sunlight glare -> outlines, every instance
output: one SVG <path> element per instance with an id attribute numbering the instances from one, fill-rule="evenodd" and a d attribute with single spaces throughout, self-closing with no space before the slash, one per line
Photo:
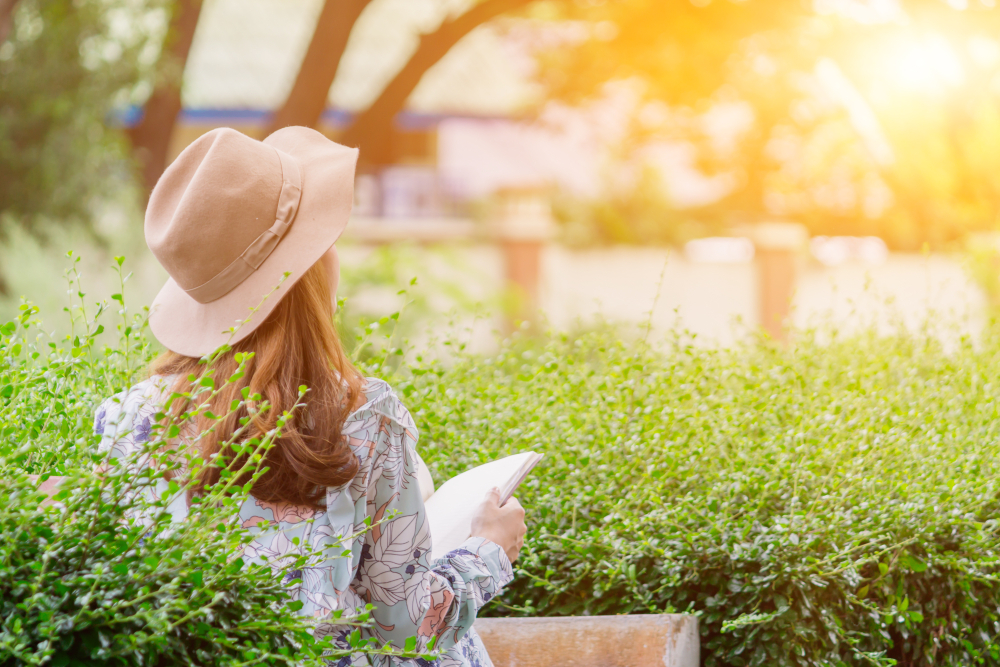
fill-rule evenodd
<path id="1" fill-rule="evenodd" d="M 974 36 L 969 41 L 968 49 L 970 57 L 975 64 L 981 67 L 987 68 L 991 68 L 997 65 L 1000 60 L 1000 43 L 996 40 L 981 36 Z"/>
<path id="2" fill-rule="evenodd" d="M 842 16 L 848 18 L 865 25 L 899 22 L 905 19 L 905 11 L 898 0 L 814 0 L 813 5 L 816 12 L 821 15 L 830 14 Z"/>
<path id="3" fill-rule="evenodd" d="M 880 57 L 883 76 L 902 88 L 916 92 L 938 93 L 963 83 L 965 75 L 960 59 L 946 39 L 939 35 L 931 35 L 922 37 L 906 34 L 887 41 L 884 45 Z"/>

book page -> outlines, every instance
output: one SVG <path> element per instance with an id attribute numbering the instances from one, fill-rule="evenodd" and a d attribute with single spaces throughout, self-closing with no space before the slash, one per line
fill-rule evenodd
<path id="1" fill-rule="evenodd" d="M 461 545 L 471 534 L 471 522 L 474 512 L 492 487 L 499 487 L 502 494 L 507 488 L 513 493 L 513 486 L 521 481 L 530 469 L 542 458 L 536 452 L 526 452 L 490 462 L 458 475 L 444 483 L 425 503 L 432 543 L 432 552 L 430 557 L 432 561 Z"/>

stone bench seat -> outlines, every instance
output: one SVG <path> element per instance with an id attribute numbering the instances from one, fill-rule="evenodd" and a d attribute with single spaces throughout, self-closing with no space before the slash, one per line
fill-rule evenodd
<path id="1" fill-rule="evenodd" d="M 495 667 L 698 667 L 700 663 L 700 642 L 697 617 L 672 613 L 653 615 L 636 615 L 518 618 L 481 618 L 476 620 L 475 627 L 481 636 Z"/>

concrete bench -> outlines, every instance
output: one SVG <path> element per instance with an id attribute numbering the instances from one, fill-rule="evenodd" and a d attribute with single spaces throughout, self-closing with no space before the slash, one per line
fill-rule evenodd
<path id="1" fill-rule="evenodd" d="M 677 614 L 656 615 L 630 615 L 538 618 L 482 618 L 476 620 L 475 625 L 496 667 L 698 667 L 700 663 L 700 644 L 697 617 Z"/>

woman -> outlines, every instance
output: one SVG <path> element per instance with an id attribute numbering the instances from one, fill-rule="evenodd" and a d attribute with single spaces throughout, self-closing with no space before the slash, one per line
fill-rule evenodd
<path id="1" fill-rule="evenodd" d="M 122 461 L 149 439 L 152 423 L 171 391 L 187 391 L 190 376 L 204 371 L 198 360 L 226 344 L 232 347 L 214 362 L 217 378 L 229 378 L 237 367 L 235 354 L 254 351 L 243 378 L 225 387 L 215 400 L 221 415 L 245 387 L 269 401 L 270 409 L 252 420 L 243 440 L 259 436 L 274 428 L 278 416 L 298 403 L 299 386 L 309 386 L 306 398 L 265 458 L 266 471 L 239 512 L 245 527 L 271 522 L 243 554 L 249 560 L 278 559 L 306 545 L 331 551 L 330 558 L 295 574 L 301 581 L 292 592 L 303 604 L 300 612 L 323 618 L 335 610 L 374 604 L 374 635 L 399 647 L 413 635 L 422 649 L 433 636 L 443 653 L 442 667 L 492 664 L 472 626 L 478 610 L 512 579 L 511 562 L 517 558 L 525 533 L 524 512 L 514 498 L 501 509 L 496 490 L 487 495 L 473 521 L 472 539 L 433 563 L 428 558 L 431 545 L 418 478 L 417 431 L 409 413 L 385 382 L 362 378 L 343 353 L 333 322 L 339 268 L 335 244 L 350 216 L 357 149 L 347 149 L 306 128 L 292 126 L 258 142 L 230 129 L 213 130 L 190 145 L 165 172 L 151 195 L 145 222 L 147 244 L 171 276 L 150 308 L 150 330 L 168 350 L 154 365 L 151 378 L 104 402 L 95 415 L 102 449 Z M 234 432 L 247 412 L 237 412 L 216 425 L 213 434 L 192 445 L 206 462 Z M 190 495 L 174 502 L 169 511 L 184 517 L 192 495 L 218 480 L 218 467 L 201 467 Z M 345 647 L 345 632 L 325 626 Z M 352 540 L 370 518 L 376 527 Z M 350 558 L 336 557 L 349 548 Z M 204 424 L 191 424 L 196 434 Z"/>

